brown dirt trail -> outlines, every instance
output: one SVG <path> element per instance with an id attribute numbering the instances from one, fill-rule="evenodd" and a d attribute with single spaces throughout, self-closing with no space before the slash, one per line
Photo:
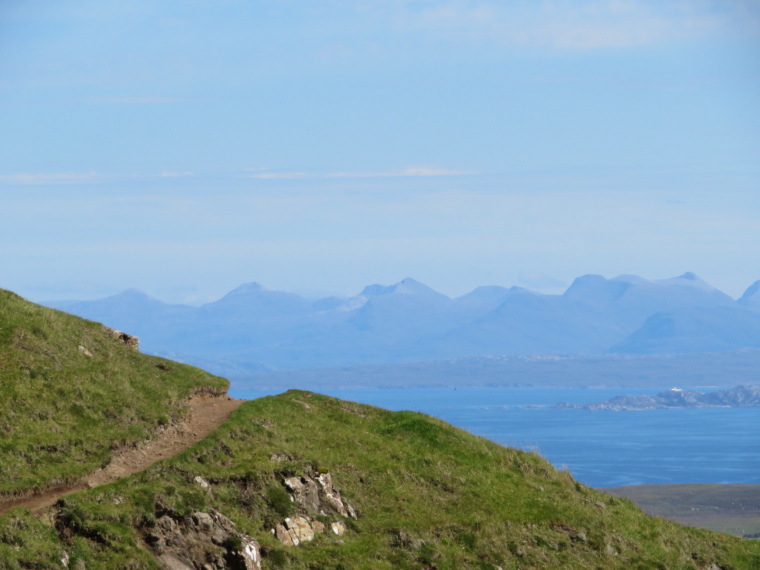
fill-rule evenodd
<path id="1" fill-rule="evenodd" d="M 0 497 L 0 516 L 12 507 L 21 506 L 33 512 L 39 512 L 51 506 L 60 498 L 68 494 L 88 488 L 96 487 L 145 470 L 155 462 L 175 456 L 206 437 L 228 419 L 229 415 L 244 402 L 225 395 L 220 397 L 194 396 L 188 401 L 190 408 L 187 416 L 179 423 L 171 426 L 156 434 L 153 439 L 143 442 L 135 447 L 131 447 L 114 453 L 109 465 L 90 474 L 74 484 L 50 488 L 36 494 L 19 497 Z"/>

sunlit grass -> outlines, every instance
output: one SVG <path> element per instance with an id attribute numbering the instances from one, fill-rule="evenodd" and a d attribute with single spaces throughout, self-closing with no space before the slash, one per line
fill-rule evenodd
<path id="1" fill-rule="evenodd" d="M 714 563 L 724 569 L 754 568 L 760 561 L 760 543 L 684 527 L 646 515 L 627 500 L 612 497 L 577 483 L 567 471 L 557 470 L 536 454 L 502 447 L 420 413 L 392 412 L 305 392 L 293 391 L 243 404 L 220 429 L 176 458 L 155 465 L 144 473 L 107 486 L 67 497 L 60 511 L 77 519 L 78 537 L 97 536 L 78 543 L 88 563 L 148 564 L 140 533 L 152 527 L 158 512 L 172 512 L 178 517 L 214 507 L 234 520 L 239 530 L 259 539 L 265 553 L 264 568 L 394 569 L 529 568 L 624 568 L 703 569 Z M 269 531 L 289 513 L 282 499 L 283 477 L 329 471 L 342 494 L 359 512 L 359 520 L 344 519 L 350 530 L 341 540 L 330 534 L 319 535 L 314 541 L 294 548 L 281 545 Z M 193 481 L 198 474 L 212 484 L 207 491 Z M 293 458 L 285 461 L 271 461 L 273 454 Z"/>
<path id="2" fill-rule="evenodd" d="M 193 390 L 226 391 L 227 381 L 186 365 L 171 363 L 136 352 L 115 339 L 102 325 L 29 303 L 12 293 L 0 289 L 0 493 L 14 493 L 50 485 L 68 483 L 108 463 L 112 449 L 145 439 L 158 427 L 182 415 L 182 403 Z"/>

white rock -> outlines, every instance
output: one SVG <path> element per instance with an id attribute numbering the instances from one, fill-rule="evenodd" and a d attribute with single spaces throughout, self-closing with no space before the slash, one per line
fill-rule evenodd
<path id="1" fill-rule="evenodd" d="M 346 524 L 341 521 L 336 521 L 331 524 L 331 526 L 333 533 L 339 536 L 345 535 L 344 534 L 346 530 Z"/>

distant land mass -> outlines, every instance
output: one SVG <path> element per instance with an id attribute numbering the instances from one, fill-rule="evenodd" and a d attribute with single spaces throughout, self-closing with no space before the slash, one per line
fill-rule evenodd
<path id="1" fill-rule="evenodd" d="M 304 370 L 227 374 L 236 389 L 269 390 L 285 387 L 317 390 L 363 388 L 437 388 L 468 387 L 577 388 L 648 388 L 661 389 L 666 386 L 678 385 L 691 387 L 710 386 L 735 386 L 739 384 L 760 384 L 760 349 L 746 349 L 731 352 L 666 355 L 637 355 L 615 354 L 595 356 L 484 356 L 411 363 L 369 364 L 347 367 L 332 367 Z"/>
<path id="2" fill-rule="evenodd" d="M 608 488 L 602 490 L 614 496 L 630 499 L 643 510 L 653 516 L 660 516 L 688 526 L 693 526 L 755 539 L 760 538 L 760 485 L 736 484 L 667 484 L 665 485 L 638 485 Z"/>
<path id="3" fill-rule="evenodd" d="M 232 378 L 271 372 L 424 362 L 485 357 L 580 356 L 728 353 L 736 350 L 760 349 L 760 281 L 751 285 L 737 301 L 690 273 L 673 278 L 653 281 L 626 274 L 610 279 L 597 275 L 582 275 L 561 295 L 545 295 L 517 287 L 484 286 L 452 299 L 411 278 L 392 285 L 369 285 L 356 296 L 308 299 L 292 293 L 268 290 L 256 283 L 242 285 L 218 300 L 198 307 L 164 303 L 134 289 L 100 300 L 48 303 L 54 307 L 138 335 L 144 351 L 189 363 Z"/>
<path id="4" fill-rule="evenodd" d="M 690 568 L 704 570 L 758 567 L 760 543 L 705 530 L 691 529 L 646 514 L 629 501 L 592 489 L 534 453 L 502 446 L 419 412 L 387 410 L 305 391 L 290 391 L 241 403 L 225 395 L 229 382 L 189 366 L 139 353 L 137 340 L 120 331 L 27 302 L 11 292 L 0 292 L 0 569 L 149 569 L 200 570 L 345 569 L 360 570 L 487 569 Z"/>
<path id="5" fill-rule="evenodd" d="M 644 395 L 619 395 L 603 402 L 584 404 L 560 403 L 553 407 L 560 409 L 583 409 L 593 411 L 631 411 L 680 408 L 743 407 L 760 407 L 760 386 L 739 386 L 732 389 L 707 392 L 674 388 L 661 392 L 654 396 Z"/>

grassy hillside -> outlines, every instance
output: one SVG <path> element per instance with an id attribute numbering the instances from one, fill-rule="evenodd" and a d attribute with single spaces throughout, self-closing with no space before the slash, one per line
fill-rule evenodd
<path id="1" fill-rule="evenodd" d="M 760 485 L 681 484 L 669 485 L 641 485 L 611 488 L 604 490 L 616 496 L 629 498 L 649 514 L 660 516 L 688 525 L 743 536 L 753 536 L 760 539 Z"/>
<path id="2" fill-rule="evenodd" d="M 182 402 L 194 391 L 225 392 L 229 382 L 192 367 L 144 355 L 124 344 L 100 324 L 33 304 L 8 291 L 0 290 L 0 493 L 18 493 L 43 487 L 70 483 L 108 463 L 113 449 L 145 439 L 155 429 L 170 422 L 183 414 Z"/>
<path id="3" fill-rule="evenodd" d="M 648 516 L 628 501 L 583 486 L 536 455 L 499 446 L 420 413 L 387 411 L 306 392 L 293 391 L 246 403 L 213 435 L 176 457 L 116 483 L 71 495 L 58 503 L 42 521 L 17 508 L 0 518 L 0 568 L 55 567 L 67 556 L 71 568 L 81 560 L 89 568 L 160 568 L 156 557 L 183 539 L 175 533 L 173 540 L 164 540 L 166 528 L 198 528 L 206 516 L 224 515 L 236 523 L 236 531 L 257 539 L 261 546 L 263 568 L 322 569 L 485 569 L 548 568 L 593 569 L 760 569 L 760 543 L 686 527 Z M 291 501 L 284 480 L 297 475 L 314 479 L 329 472 L 343 499 L 356 509 L 357 520 L 321 504 L 321 513 L 309 515 L 302 503 Z M 297 546 L 284 546 L 271 532 L 284 518 L 307 514 L 329 530 Z M 240 545 L 240 539 L 216 537 L 184 548 L 182 556 L 196 556 L 194 566 L 200 569 L 205 560 L 220 560 Z M 341 537 L 329 531 L 331 524 L 340 522 L 348 529 Z"/>

